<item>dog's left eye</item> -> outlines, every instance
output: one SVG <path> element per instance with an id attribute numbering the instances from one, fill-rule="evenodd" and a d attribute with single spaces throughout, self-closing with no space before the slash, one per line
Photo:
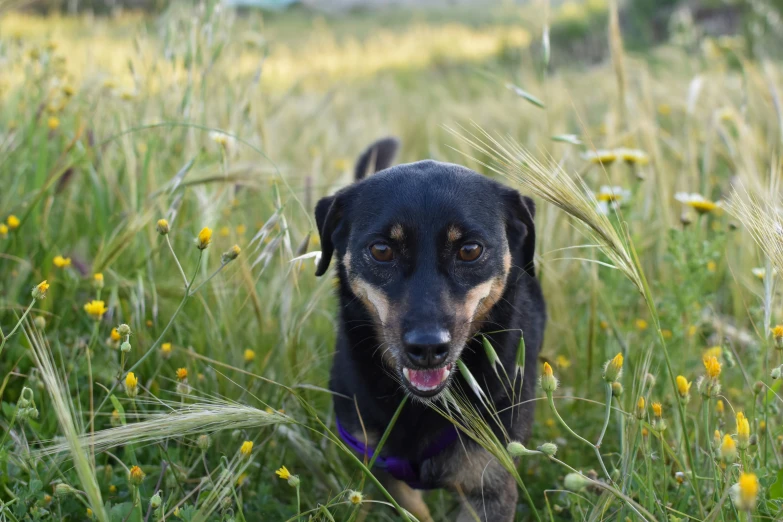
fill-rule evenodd
<path id="1" fill-rule="evenodd" d="M 459 249 L 458 256 L 461 261 L 465 261 L 467 262 L 474 261 L 480 257 L 483 251 L 482 246 L 477 243 L 466 243 Z"/>

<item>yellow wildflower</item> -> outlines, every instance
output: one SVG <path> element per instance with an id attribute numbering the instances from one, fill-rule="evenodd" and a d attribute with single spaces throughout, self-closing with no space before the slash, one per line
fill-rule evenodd
<path id="1" fill-rule="evenodd" d="M 736 458 L 737 454 L 736 444 L 734 440 L 729 434 L 724 435 L 722 443 L 720 447 L 720 453 L 721 457 L 725 462 L 729 463 L 733 462 Z"/>
<path id="2" fill-rule="evenodd" d="M 188 370 L 185 368 L 178 368 L 176 371 L 176 376 L 179 381 L 183 381 L 187 378 L 188 374 Z"/>
<path id="3" fill-rule="evenodd" d="M 45 298 L 48 290 L 50 287 L 46 279 L 33 288 L 32 295 L 34 298 L 39 300 Z"/>
<path id="4" fill-rule="evenodd" d="M 715 356 L 705 356 L 703 359 L 703 363 L 705 367 L 708 377 L 712 379 L 716 379 L 720 375 L 721 371 L 721 365 Z"/>
<path id="5" fill-rule="evenodd" d="M 130 468 L 129 473 L 129 480 L 132 485 L 138 486 L 142 482 L 145 475 L 139 466 L 135 465 Z"/>
<path id="6" fill-rule="evenodd" d="M 58 118 L 54 116 L 53 116 L 48 119 L 47 124 L 48 128 L 53 131 L 55 130 L 60 126 L 60 122 Z"/>
<path id="7" fill-rule="evenodd" d="M 779 349 L 783 349 L 783 325 L 778 325 L 771 329 L 771 333 L 772 332 L 776 347 Z"/>
<path id="8" fill-rule="evenodd" d="M 642 331 L 646 330 L 648 328 L 648 324 L 646 320 L 642 319 L 636 319 L 635 324 L 636 328 Z"/>
<path id="9" fill-rule="evenodd" d="M 254 351 L 250 349 L 246 349 L 243 354 L 245 363 L 249 363 L 252 362 L 255 358 L 255 353 Z"/>
<path id="10" fill-rule="evenodd" d="M 170 229 L 168 221 L 165 219 L 159 219 L 156 224 L 156 229 L 160 235 L 166 235 L 169 233 Z"/>
<path id="11" fill-rule="evenodd" d="M 677 390 L 681 398 L 684 398 L 688 396 L 691 385 L 684 376 L 680 375 L 676 377 Z"/>
<path id="12" fill-rule="evenodd" d="M 279 476 L 279 478 L 283 480 L 288 480 L 291 476 L 290 472 L 289 471 L 286 467 L 287 466 L 283 466 L 274 472 Z"/>
<path id="13" fill-rule="evenodd" d="M 248 440 L 244 441 L 242 445 L 241 444 L 240 452 L 242 456 L 247 457 L 252 453 L 252 451 L 254 444 L 252 441 L 246 441 Z"/>
<path id="14" fill-rule="evenodd" d="M 675 199 L 695 210 L 697 213 L 702 214 L 712 212 L 719 208 L 720 204 L 706 199 L 699 194 L 694 193 L 692 194 L 682 192 L 674 194 Z"/>
<path id="15" fill-rule="evenodd" d="M 67 258 L 60 255 L 53 257 L 53 264 L 58 268 L 63 268 L 71 265 L 71 260 L 68 256 Z"/>
<path id="16" fill-rule="evenodd" d="M 708 261 L 706 265 L 706 268 L 708 272 L 713 273 L 715 272 L 717 268 L 717 264 L 713 261 Z"/>
<path id="17" fill-rule="evenodd" d="M 219 233 L 221 237 L 227 237 L 230 235 L 230 231 L 229 227 L 225 226 L 224 226 L 220 229 Z"/>
<path id="18" fill-rule="evenodd" d="M 646 405 L 644 397 L 640 396 L 637 402 L 636 409 L 636 416 L 638 419 L 642 419 L 645 417 L 646 411 Z"/>
<path id="19" fill-rule="evenodd" d="M 558 381 L 554 376 L 553 371 L 551 367 L 548 362 L 544 362 L 542 375 L 541 380 L 541 387 L 545 392 L 550 393 L 556 390 L 558 385 Z"/>
<path id="20" fill-rule="evenodd" d="M 716 411 L 719 415 L 723 415 L 725 408 L 723 400 L 719 399 L 716 403 Z"/>
<path id="21" fill-rule="evenodd" d="M 593 164 L 600 164 L 604 166 L 608 166 L 618 159 L 618 154 L 613 150 L 599 149 L 594 151 L 593 150 L 589 151 L 584 154 L 584 158 Z"/>
<path id="22" fill-rule="evenodd" d="M 9 230 L 7 225 L 3 223 L 0 223 L 0 236 L 4 238 L 6 238 Z"/>
<path id="23" fill-rule="evenodd" d="M 92 519 L 93 515 L 93 512 L 91 508 L 87 508 L 86 511 L 86 516 L 90 519 Z"/>
<path id="24" fill-rule="evenodd" d="M 655 416 L 656 417 L 660 418 L 662 415 L 662 406 L 660 402 L 654 402 L 652 405 L 652 409 Z"/>
<path id="25" fill-rule="evenodd" d="M 622 371 L 623 363 L 623 357 L 622 353 L 618 353 L 614 358 L 607 362 L 604 368 L 604 379 L 608 382 L 613 382 L 619 379 Z"/>
<path id="26" fill-rule="evenodd" d="M 132 398 L 136 396 L 138 389 L 138 380 L 133 372 L 128 372 L 125 379 L 125 386 L 127 395 Z"/>
<path id="27" fill-rule="evenodd" d="M 116 494 L 117 492 L 117 487 L 114 485 L 110 485 L 109 488 L 109 493 L 112 494 Z"/>
<path id="28" fill-rule="evenodd" d="M 172 350 L 172 343 L 168 342 L 166 343 L 162 343 L 161 346 L 161 352 L 164 357 L 164 358 L 168 358 L 171 354 Z"/>
<path id="29" fill-rule="evenodd" d="M 738 412 L 736 416 L 737 433 L 738 443 L 738 447 L 743 450 L 748 448 L 749 444 L 750 434 L 750 429 L 749 422 L 742 412 Z"/>
<path id="30" fill-rule="evenodd" d="M 97 320 L 101 319 L 108 309 L 106 307 L 104 301 L 100 300 L 94 300 L 84 305 L 84 310 L 92 317 Z"/>
<path id="31" fill-rule="evenodd" d="M 20 221 L 18 217 L 14 215 L 9 215 L 6 221 L 8 228 L 12 229 L 13 230 L 19 227 L 21 222 Z"/>
<path id="32" fill-rule="evenodd" d="M 737 483 L 732 489 L 732 500 L 737 509 L 744 511 L 751 511 L 755 508 L 759 489 L 759 483 L 755 474 L 742 472 Z"/>
<path id="33" fill-rule="evenodd" d="M 212 231 L 209 227 L 204 227 L 199 233 L 196 242 L 197 246 L 201 251 L 207 248 L 211 242 L 212 238 Z"/>
<path id="34" fill-rule="evenodd" d="M 245 234 L 246 230 L 246 226 L 243 224 L 241 224 L 236 227 L 236 232 L 238 235 L 242 235 Z"/>
<path id="35" fill-rule="evenodd" d="M 121 337 L 117 329 L 118 328 L 112 328 L 111 332 L 110 333 L 110 337 L 112 341 L 117 342 L 121 339 Z"/>
<path id="36" fill-rule="evenodd" d="M 667 329 L 663 329 L 661 332 L 662 335 L 664 339 L 668 340 L 672 338 L 673 336 L 673 334 L 671 330 Z"/>

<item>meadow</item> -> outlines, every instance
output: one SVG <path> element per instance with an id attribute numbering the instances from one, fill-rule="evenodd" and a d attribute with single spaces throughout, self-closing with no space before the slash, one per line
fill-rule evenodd
<path id="1" fill-rule="evenodd" d="M 130 13 L 111 18 L 0 15 L 0 520 L 399 521 L 392 498 L 336 436 L 328 380 L 336 317 L 333 276 L 317 278 L 310 253 L 320 250 L 312 210 L 317 199 L 351 182 L 354 158 L 374 139 L 392 134 L 401 140 L 401 162 L 428 158 L 459 163 L 516 187 L 537 200 L 537 267 L 548 303 L 549 323 L 539 362 L 541 378 L 533 435 L 525 446 L 487 436 L 487 419 L 456 420 L 464 436 L 479 441 L 513 472 L 521 491 L 516 520 L 782 520 L 783 516 L 783 423 L 780 391 L 783 351 L 783 303 L 777 283 L 783 268 L 780 204 L 783 67 L 765 51 L 763 35 L 708 38 L 682 20 L 673 40 L 643 52 L 627 52 L 609 3 L 594 0 L 550 9 L 545 1 L 529 6 L 429 12 L 359 12 L 336 18 L 299 11 L 277 14 L 237 13 L 207 1 L 192 9 L 178 2 L 156 17 Z M 610 55 L 599 64 L 564 63 L 564 48 L 542 39 L 545 27 L 601 12 Z M 459 507 L 453 495 L 438 490 L 425 495 L 435 520 L 453 520 Z M 780 43 L 775 18 L 767 17 L 773 48 Z"/>

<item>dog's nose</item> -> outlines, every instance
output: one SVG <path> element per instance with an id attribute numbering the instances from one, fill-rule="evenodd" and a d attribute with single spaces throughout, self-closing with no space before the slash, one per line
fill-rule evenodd
<path id="1" fill-rule="evenodd" d="M 449 345 L 451 338 L 449 331 L 441 328 L 433 329 L 416 329 L 406 332 L 403 336 L 403 342 L 405 353 L 410 362 L 417 367 L 424 368 L 438 367 L 444 363 L 449 353 Z"/>

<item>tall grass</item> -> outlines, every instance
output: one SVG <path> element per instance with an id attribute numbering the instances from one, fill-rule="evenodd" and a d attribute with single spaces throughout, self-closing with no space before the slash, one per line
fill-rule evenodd
<path id="1" fill-rule="evenodd" d="M 548 22 L 536 7 L 489 10 L 473 15 L 456 9 L 445 18 L 388 13 L 328 18 L 294 14 L 244 17 L 208 2 L 191 11 L 176 4 L 154 21 L 132 14 L 115 19 L 39 19 L 12 13 L 0 20 L 0 173 L 0 218 L 9 230 L 0 229 L 0 426 L 0 518 L 193 520 L 390 520 L 396 507 L 367 465 L 335 437 L 328 379 L 336 313 L 331 281 L 315 279 L 309 258 L 292 263 L 293 258 L 319 249 L 311 211 L 317 198 L 351 182 L 352 159 L 375 137 L 391 133 L 401 138 L 403 162 L 426 158 L 462 163 L 536 197 L 537 261 L 550 317 L 541 359 L 524 364 L 549 364 L 561 385 L 549 394 L 538 387 L 536 419 L 526 453 L 494 435 L 490 418 L 470 410 L 458 391 L 437 406 L 468 438 L 494 454 L 522 488 L 518 520 L 691 520 L 777 519 L 782 516 L 780 382 L 770 375 L 783 361 L 772 328 L 783 320 L 776 282 L 780 270 L 780 64 L 759 60 L 742 39 L 704 39 L 699 50 L 671 42 L 639 56 L 623 52 L 616 16 L 608 16 L 612 63 L 541 70 L 558 42 L 538 48 Z M 436 520 L 453 520 L 458 500 L 441 491 L 425 496 Z M 759 484 L 755 505 L 744 501 L 736 484 L 752 484 L 743 473 L 754 474 Z M 623 376 L 605 381 L 602 364 L 623 354 Z M 724 204 L 708 209 L 674 199 L 682 191 Z M 30 288 L 45 279 L 51 284 L 47 298 L 30 304 Z M 90 300 L 103 300 L 107 311 L 97 322 L 82 307 Z M 200 252 L 193 240 L 205 225 L 213 230 L 210 247 Z M 749 445 L 737 428 L 737 411 L 749 419 Z M 711 378 L 702 360 L 715 355 L 722 372 Z M 130 369 L 138 379 L 137 395 L 130 397 L 124 383 Z M 171 223 L 168 237 L 159 236 L 155 222 L 164 217 Z M 242 253 L 228 264 L 220 257 L 236 243 Z M 128 323 L 131 335 L 117 340 L 111 330 Z M 564 16 L 571 6 L 553 6 L 552 24 Z M 133 465 L 144 471 L 140 485 L 128 480 Z M 724 446 L 726 434 L 739 447 L 735 460 Z M 59 482 L 75 489 L 55 497 L 52 488 Z M 363 492 L 357 505 L 346 499 L 348 489 Z M 297 480 L 277 478 L 284 465 Z M 241 452 L 244 441 L 255 443 L 249 456 Z"/>

